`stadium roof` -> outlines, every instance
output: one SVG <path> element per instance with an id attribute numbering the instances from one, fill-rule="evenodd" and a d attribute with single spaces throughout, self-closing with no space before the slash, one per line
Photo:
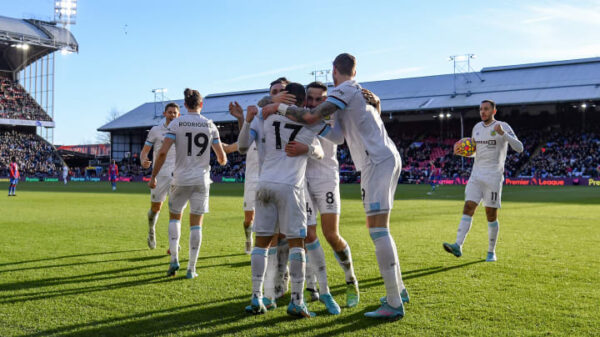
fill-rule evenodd
<path id="1" fill-rule="evenodd" d="M 46 55 L 55 51 L 64 49 L 73 52 L 78 52 L 78 44 L 71 32 L 65 28 L 59 27 L 52 23 L 43 21 L 28 19 L 19 19 L 0 16 L 0 71 L 16 72 Z M 23 45 L 27 45 L 29 49 L 16 48 Z"/>
<path id="2" fill-rule="evenodd" d="M 592 58 L 485 68 L 478 72 L 453 75 L 451 74 L 360 83 L 366 88 L 378 95 L 382 102 L 382 112 L 393 113 L 442 109 L 477 107 L 483 99 L 493 99 L 500 105 L 512 105 L 553 103 L 575 101 L 596 100 L 600 99 L 600 57 Z M 235 120 L 228 114 L 228 105 L 230 101 L 237 101 L 243 106 L 254 104 L 263 96 L 267 94 L 268 90 L 257 90 L 209 95 L 205 97 L 202 114 L 216 122 L 230 122 Z M 142 105 L 98 129 L 100 131 L 111 131 L 121 129 L 148 127 L 155 126 L 162 117 L 154 117 L 155 104 L 151 102 Z M 157 113 L 162 111 L 162 104 L 158 102 Z M 183 100 L 177 100 L 176 103 L 183 105 Z"/>

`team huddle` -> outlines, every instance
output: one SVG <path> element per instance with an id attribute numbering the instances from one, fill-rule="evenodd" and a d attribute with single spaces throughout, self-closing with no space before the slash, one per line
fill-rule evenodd
<path id="1" fill-rule="evenodd" d="M 165 119 L 151 130 L 140 157 L 145 168 L 153 167 L 151 179 L 151 207 L 148 213 L 148 247 L 156 248 L 155 227 L 162 204 L 169 194 L 169 246 L 170 262 L 167 275 L 172 277 L 179 269 L 179 245 L 183 209 L 190 203 L 190 240 L 186 278 L 198 277 L 195 268 L 202 240 L 202 214 L 207 213 L 210 184 L 210 147 L 215 152 L 219 165 L 227 164 L 226 153 L 237 151 L 246 155 L 244 194 L 244 228 L 246 240 L 245 252 L 250 254 L 252 285 L 250 304 L 244 309 L 250 314 L 263 314 L 278 307 L 276 301 L 290 289 L 291 299 L 286 312 L 293 316 L 309 318 L 315 316 L 306 305 L 307 300 L 322 302 L 331 315 L 341 314 L 340 306 L 330 293 L 324 251 L 318 238 L 316 212 L 320 215 L 322 232 L 345 276 L 346 288 L 346 307 L 356 307 L 360 300 L 359 282 L 355 274 L 350 246 L 339 232 L 340 209 L 339 168 L 337 157 L 337 145 L 346 143 L 355 166 L 361 173 L 361 192 L 369 234 L 375 246 L 376 259 L 386 292 L 377 310 L 365 313 L 365 317 L 394 320 L 404 317 L 404 304 L 409 302 L 408 292 L 403 282 L 396 244 L 390 233 L 390 214 L 402 167 L 400 155 L 394 143 L 388 135 L 380 116 L 380 100 L 375 94 L 363 88 L 355 81 L 356 61 L 352 55 L 344 53 L 337 56 L 333 62 L 333 90 L 318 81 L 305 86 L 280 78 L 271 83 L 269 95 L 244 110 L 236 101 L 229 104 L 229 113 L 237 119 L 240 130 L 236 144 L 222 144 L 215 123 L 200 114 L 203 99 L 198 91 L 188 89 L 184 92 L 187 115 L 179 117 L 179 107 L 173 103 L 167 105 L 164 113 Z M 494 120 L 495 102 L 485 100 L 480 107 L 481 122 L 474 127 L 472 137 L 477 145 L 474 168 L 466 190 L 466 201 L 455 244 L 444 243 L 443 248 L 458 257 L 462 256 L 462 247 L 477 205 L 483 199 L 489 223 L 490 243 L 487 261 L 496 261 L 495 248 L 498 232 L 497 210 L 500 206 L 504 164 L 508 145 L 520 152 L 524 148 L 508 124 Z M 154 159 L 150 161 L 147 154 L 154 146 Z M 459 148 L 455 146 L 455 154 L 464 155 Z"/>

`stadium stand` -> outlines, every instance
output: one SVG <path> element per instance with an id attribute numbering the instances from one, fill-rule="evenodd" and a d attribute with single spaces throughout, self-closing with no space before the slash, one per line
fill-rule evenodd
<path id="1" fill-rule="evenodd" d="M 7 176 L 11 156 L 15 156 L 19 165 L 22 176 L 55 176 L 59 175 L 62 165 L 62 161 L 55 148 L 41 137 L 33 133 L 20 132 L 13 130 L 8 131 L 0 131 L 0 176 Z"/>
<path id="2" fill-rule="evenodd" d="M 25 120 L 48 121 L 52 121 L 52 119 L 27 92 L 26 90 L 15 81 L 13 81 L 7 78 L 0 78 L 0 118 Z"/>

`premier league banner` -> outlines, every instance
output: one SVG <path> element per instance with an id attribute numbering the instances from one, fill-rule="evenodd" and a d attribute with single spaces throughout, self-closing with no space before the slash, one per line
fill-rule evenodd
<path id="1" fill-rule="evenodd" d="M 592 186 L 600 187 L 600 178 L 596 179 L 590 178 L 575 178 L 569 177 L 567 178 L 506 178 L 504 182 L 505 185 L 530 186 L 564 186 L 569 185 Z M 442 179 L 438 180 L 438 183 L 444 185 L 467 185 L 468 179 L 466 178 L 454 178 L 450 179 Z"/>

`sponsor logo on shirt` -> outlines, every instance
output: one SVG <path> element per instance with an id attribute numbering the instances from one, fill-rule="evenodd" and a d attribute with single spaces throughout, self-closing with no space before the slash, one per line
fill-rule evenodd
<path id="1" fill-rule="evenodd" d="M 494 146 L 496 145 L 496 140 L 476 140 L 477 145 L 478 144 L 482 144 Z"/>

